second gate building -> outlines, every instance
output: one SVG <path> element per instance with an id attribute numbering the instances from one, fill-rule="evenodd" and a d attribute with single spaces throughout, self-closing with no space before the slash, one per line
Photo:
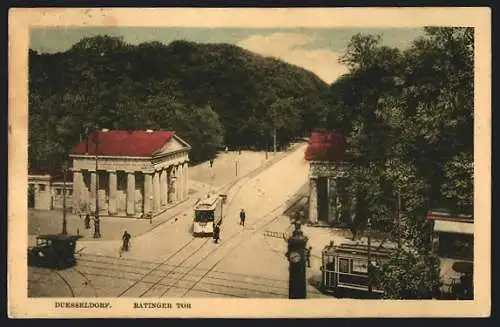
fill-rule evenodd
<path id="1" fill-rule="evenodd" d="M 354 208 L 356 204 L 355 197 L 349 194 L 347 191 L 349 171 L 351 165 L 349 152 L 346 148 L 346 141 L 343 135 L 333 132 L 314 132 L 310 135 L 308 147 L 305 154 L 305 158 L 309 163 L 309 221 L 313 224 L 323 223 L 330 224 L 350 223 L 354 216 Z"/>
<path id="2" fill-rule="evenodd" d="M 189 153 L 191 146 L 172 131 L 124 131 L 103 129 L 94 131 L 86 139 L 74 146 L 70 154 L 73 161 L 73 212 L 78 213 L 95 212 L 97 199 L 100 216 L 142 217 L 146 214 L 158 214 L 176 203 L 184 200 L 188 193 L 188 171 Z"/>

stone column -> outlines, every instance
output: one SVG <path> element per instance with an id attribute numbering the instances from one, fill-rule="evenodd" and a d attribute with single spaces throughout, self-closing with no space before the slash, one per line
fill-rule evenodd
<path id="1" fill-rule="evenodd" d="M 177 201 L 181 201 L 183 198 L 183 191 L 184 193 L 183 186 L 183 164 L 179 164 L 177 167 L 178 177 L 178 189 L 179 189 L 177 193 Z"/>
<path id="2" fill-rule="evenodd" d="M 318 221 L 318 216 L 317 205 L 318 207 L 317 198 L 317 178 L 310 178 L 309 181 L 310 186 L 309 193 L 309 220 L 313 223 L 317 223 Z"/>
<path id="3" fill-rule="evenodd" d="M 153 212 L 153 181 L 152 183 L 153 177 L 151 173 L 145 173 L 144 176 L 144 212 L 146 213 Z"/>
<path id="4" fill-rule="evenodd" d="M 166 173 L 165 169 L 163 169 L 159 172 L 160 174 L 159 182 L 160 184 L 160 204 L 163 208 L 164 205 L 166 205 L 165 196 L 166 186 L 165 188 L 166 182 Z"/>
<path id="5" fill-rule="evenodd" d="M 165 202 L 165 205 L 168 205 L 168 198 L 169 184 L 170 180 L 169 182 L 168 172 L 168 168 L 164 168 L 163 173 L 165 175 L 164 179 L 165 178 L 163 186 L 164 186 L 165 190 L 163 193 L 164 198 L 163 198 Z"/>
<path id="6" fill-rule="evenodd" d="M 73 200 L 72 198 L 73 206 L 73 210 L 72 208 L 73 213 L 78 213 L 80 210 L 80 204 L 81 190 L 82 186 L 81 171 L 73 171 Z"/>
<path id="7" fill-rule="evenodd" d="M 110 215 L 115 215 L 117 212 L 116 208 L 117 194 L 117 176 L 116 171 L 110 171 L 109 174 L 109 191 L 108 210 Z"/>
<path id="8" fill-rule="evenodd" d="M 333 177 L 329 177 L 327 180 L 327 188 L 328 192 L 327 196 L 328 202 L 328 221 L 331 222 L 338 221 L 339 216 L 339 212 L 337 212 L 337 205 L 339 200 L 338 193 L 337 180 Z"/>
<path id="9" fill-rule="evenodd" d="M 174 167 L 170 167 L 170 170 L 168 171 L 167 180 L 168 186 L 167 197 L 168 203 L 172 203 L 174 201 L 173 192 L 173 181 L 174 171 Z"/>
<path id="10" fill-rule="evenodd" d="M 184 169 L 185 187 L 185 197 L 187 197 L 189 192 L 189 183 L 188 174 L 189 168 L 188 163 L 187 161 L 184 165 Z"/>
<path id="11" fill-rule="evenodd" d="M 134 172 L 127 172 L 127 203 L 126 207 L 127 215 L 134 215 L 135 213 L 135 177 Z"/>
<path id="12" fill-rule="evenodd" d="M 91 171 L 93 172 L 90 172 L 91 176 L 90 189 L 90 210 L 91 212 L 95 212 L 96 208 L 96 202 L 97 196 L 96 191 L 97 179 L 97 175 L 95 171 Z"/>
<path id="13" fill-rule="evenodd" d="M 160 180 L 159 182 L 160 177 L 160 173 L 159 171 L 155 171 L 153 177 L 153 196 L 154 210 L 156 211 L 160 209 L 161 203 L 160 184 Z"/>

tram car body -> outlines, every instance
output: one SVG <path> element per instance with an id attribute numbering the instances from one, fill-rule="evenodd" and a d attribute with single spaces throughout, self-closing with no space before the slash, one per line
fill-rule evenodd
<path id="1" fill-rule="evenodd" d="M 356 291 L 368 291 L 368 249 L 367 245 L 351 244 L 342 244 L 338 246 L 327 246 L 322 252 L 322 264 L 321 268 L 322 274 L 322 288 L 327 293 L 336 293 L 339 291 L 351 290 Z M 392 250 L 372 246 L 370 258 L 373 266 L 377 267 L 383 264 L 389 260 Z M 379 287 L 374 277 L 372 280 L 372 292 L 382 294 L 384 291 Z"/>
<path id="2" fill-rule="evenodd" d="M 193 233 L 194 236 L 209 236 L 213 235 L 213 230 L 214 224 L 218 224 L 222 222 L 222 215 L 223 197 L 219 196 L 211 195 L 204 199 L 199 201 L 196 205 L 194 210 Z"/>
<path id="3" fill-rule="evenodd" d="M 60 269 L 67 268 L 76 265 L 75 250 L 77 241 L 81 236 L 69 235 L 59 235 L 55 234 L 53 235 L 39 235 L 36 240 L 36 245 L 28 249 L 28 265 L 42 267 Z"/>

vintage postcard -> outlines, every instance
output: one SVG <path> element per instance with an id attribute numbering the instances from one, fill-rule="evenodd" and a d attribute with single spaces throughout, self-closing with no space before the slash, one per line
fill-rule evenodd
<path id="1" fill-rule="evenodd" d="M 10 318 L 160 317 L 484 317 L 490 315 L 491 61 L 490 9 L 486 8 L 364 8 L 200 9 L 172 8 L 14 9 L 9 12 L 9 127 L 8 304 Z"/>

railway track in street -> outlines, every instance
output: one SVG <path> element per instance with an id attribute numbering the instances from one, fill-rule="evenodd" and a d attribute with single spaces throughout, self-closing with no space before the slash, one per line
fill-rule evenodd
<path id="1" fill-rule="evenodd" d="M 181 266 L 186 261 L 201 250 L 212 239 L 208 238 L 205 239 L 192 237 L 188 242 L 184 244 L 175 252 L 159 263 L 151 269 L 140 279 L 135 282 L 120 293 L 117 297 L 126 296 L 124 295 L 130 296 L 135 292 L 134 288 L 138 289 L 141 282 L 156 271 L 161 267 L 178 258 L 185 258 L 175 266 Z M 242 188 L 249 180 L 244 178 L 231 186 L 232 187 L 238 186 L 229 199 L 225 206 L 229 206 L 234 198 Z M 162 279 L 158 279 L 157 281 L 144 290 L 135 295 L 141 297 L 157 289 Z M 165 278 L 169 277 L 175 270 L 170 270 L 165 277 Z M 189 247 L 194 243 L 194 251 Z M 188 253 L 184 253 L 185 249 Z"/>

